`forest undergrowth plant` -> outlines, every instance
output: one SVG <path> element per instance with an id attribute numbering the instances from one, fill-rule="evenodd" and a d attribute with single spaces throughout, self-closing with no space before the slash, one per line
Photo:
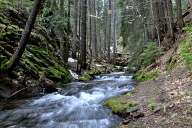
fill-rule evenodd
<path id="1" fill-rule="evenodd" d="M 183 29 L 187 32 L 187 36 L 183 41 L 180 46 L 179 52 L 181 56 L 181 57 L 184 61 L 188 68 L 190 68 L 192 71 L 192 25 L 190 25 L 186 27 Z"/>
<path id="2" fill-rule="evenodd" d="M 143 51 L 138 54 L 135 54 L 131 59 L 128 66 L 130 70 L 131 69 L 132 69 L 134 66 L 136 70 L 142 69 L 148 66 L 154 62 L 155 62 L 156 59 L 161 55 L 162 51 L 163 50 L 159 47 L 153 42 L 149 43 L 143 48 Z"/>

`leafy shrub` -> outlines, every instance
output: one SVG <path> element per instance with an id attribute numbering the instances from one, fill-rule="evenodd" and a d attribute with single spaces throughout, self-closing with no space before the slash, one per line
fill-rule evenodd
<path id="1" fill-rule="evenodd" d="M 142 52 L 138 54 L 135 54 L 132 58 L 129 63 L 131 63 L 128 66 L 130 69 L 134 67 L 136 67 L 136 70 L 143 68 L 153 63 L 156 59 L 157 58 L 161 55 L 161 50 L 162 52 L 161 48 L 158 47 L 155 43 L 151 42 L 152 43 L 148 43 L 144 48 Z"/>
<path id="2" fill-rule="evenodd" d="M 188 35 L 185 39 L 185 41 L 184 39 L 180 46 L 179 52 L 181 56 L 181 57 L 185 62 L 187 66 L 191 69 L 192 69 L 192 27 L 191 25 L 187 27 L 183 29 L 185 29 L 185 31 L 187 31 Z"/>
<path id="3" fill-rule="evenodd" d="M 180 50 L 180 54 L 182 58 L 186 63 L 188 67 L 192 69 L 192 43 L 189 41 L 187 41 L 181 45 Z"/>

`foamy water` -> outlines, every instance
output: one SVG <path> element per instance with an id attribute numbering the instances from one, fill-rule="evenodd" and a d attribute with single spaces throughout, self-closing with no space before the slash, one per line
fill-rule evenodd
<path id="1" fill-rule="evenodd" d="M 81 84 L 85 87 L 73 95 L 67 95 L 67 93 L 62 94 L 56 93 L 51 94 L 44 96 L 40 98 L 29 101 L 24 105 L 19 108 L 12 110 L 0 112 L 0 127 L 17 128 L 113 128 L 117 127 L 120 121 L 120 118 L 112 114 L 110 110 L 102 105 L 103 101 L 111 97 L 119 95 L 127 92 L 133 90 L 133 86 L 131 84 L 132 80 L 132 76 L 126 75 L 123 73 L 115 73 L 107 75 L 97 76 L 95 80 L 91 81 L 89 84 L 89 88 L 85 88 L 86 84 L 78 82 L 78 87 L 81 87 Z M 75 89 L 75 87 L 69 89 L 71 90 Z M 77 83 L 70 83 L 72 85 Z"/>

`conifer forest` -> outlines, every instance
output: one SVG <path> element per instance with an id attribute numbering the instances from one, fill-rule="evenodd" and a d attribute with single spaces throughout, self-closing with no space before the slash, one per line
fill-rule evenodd
<path id="1" fill-rule="evenodd" d="M 0 128 L 192 128 L 192 0 L 0 0 Z"/>

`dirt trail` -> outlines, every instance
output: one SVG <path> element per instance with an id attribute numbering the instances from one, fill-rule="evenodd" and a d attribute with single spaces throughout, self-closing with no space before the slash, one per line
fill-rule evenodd
<path id="1" fill-rule="evenodd" d="M 156 80 L 144 82 L 139 84 L 136 88 L 134 92 L 131 96 L 126 95 L 121 97 L 124 100 L 129 100 L 133 101 L 133 100 L 139 103 L 139 111 L 144 114 L 144 117 L 133 119 L 127 118 L 123 123 L 120 128 L 192 128 L 192 76 L 188 69 L 184 67 L 179 67 L 181 68 L 177 68 L 173 69 L 170 73 L 162 73 Z"/>

